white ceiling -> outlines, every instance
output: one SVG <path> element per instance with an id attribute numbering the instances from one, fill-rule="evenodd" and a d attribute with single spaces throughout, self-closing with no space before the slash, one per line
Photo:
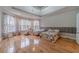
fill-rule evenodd
<path id="1" fill-rule="evenodd" d="M 17 10 L 26 12 L 36 15 L 42 16 L 48 14 L 52 12 L 52 13 L 64 8 L 66 7 L 64 6 L 17 6 L 13 7 L 13 9 L 17 9 Z"/>
<path id="2" fill-rule="evenodd" d="M 48 7 L 49 6 L 32 6 L 35 8 L 39 10 L 41 10 Z"/>
<path id="3" fill-rule="evenodd" d="M 7 6 L 3 7 L 1 7 L 9 12 L 11 12 L 17 15 L 21 15 L 23 12 L 24 16 L 29 15 L 27 16 L 31 18 L 32 16 L 34 19 L 34 15 L 36 18 L 36 14 L 37 16 L 38 14 L 37 19 L 39 15 L 40 16 L 53 15 L 55 15 L 61 13 L 70 11 L 75 9 L 79 9 L 79 7 L 77 6 L 10 6 L 6 7 Z M 30 17 L 30 15 L 31 15 L 31 16 Z"/>
<path id="4" fill-rule="evenodd" d="M 4 13 L 6 13 L 13 16 L 17 16 L 30 19 L 40 19 L 40 17 L 35 15 L 34 14 L 29 12 L 28 14 L 28 11 L 24 11 L 21 9 L 17 8 L 13 8 L 13 6 L 0 6 L 1 11 Z M 23 8 L 23 7 L 22 6 L 22 8 Z"/>

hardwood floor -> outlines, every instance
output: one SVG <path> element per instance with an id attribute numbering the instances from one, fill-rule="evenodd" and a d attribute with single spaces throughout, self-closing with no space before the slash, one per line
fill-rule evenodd
<path id="1" fill-rule="evenodd" d="M 78 53 L 79 51 L 79 45 L 76 44 L 76 42 L 70 39 L 64 38 L 59 38 L 56 43 L 52 43 L 52 42 L 36 36 L 32 36 L 28 35 L 30 36 L 26 36 L 20 35 L 22 36 L 17 36 L 7 39 L 1 41 L 0 44 L 0 52 L 3 53 L 7 53 L 8 51 L 8 53 L 12 52 L 19 53 Z"/>

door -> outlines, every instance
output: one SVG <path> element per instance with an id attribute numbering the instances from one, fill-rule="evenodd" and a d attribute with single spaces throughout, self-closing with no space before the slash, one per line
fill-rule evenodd
<path id="1" fill-rule="evenodd" d="M 79 45 L 79 14 L 78 12 L 76 19 L 76 41 Z"/>

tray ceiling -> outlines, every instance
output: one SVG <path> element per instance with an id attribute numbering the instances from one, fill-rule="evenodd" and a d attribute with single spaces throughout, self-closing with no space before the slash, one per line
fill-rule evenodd
<path id="1" fill-rule="evenodd" d="M 32 6 L 35 8 L 39 10 L 41 10 L 48 7 L 49 6 Z"/>
<path id="2" fill-rule="evenodd" d="M 38 15 L 38 16 L 44 16 L 45 15 L 51 14 L 51 13 L 54 14 L 58 12 L 59 13 L 60 11 L 63 12 L 63 11 L 65 12 L 65 11 L 72 10 L 76 9 L 77 7 L 74 7 L 72 6 L 72 7 L 67 7 L 67 6 L 14 6 L 14 8 L 16 10 L 24 12 L 23 11 L 27 13 L 27 12 L 35 15 Z M 66 10 L 64 11 L 64 10 Z M 79 7 L 78 7 L 79 8 Z"/>

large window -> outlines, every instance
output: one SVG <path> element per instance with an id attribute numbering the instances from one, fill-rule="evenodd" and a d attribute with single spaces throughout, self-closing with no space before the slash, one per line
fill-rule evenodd
<path id="1" fill-rule="evenodd" d="M 39 30 L 39 20 L 30 20 L 24 19 L 20 19 L 19 24 L 20 31 L 25 31 L 26 30 L 33 29 L 33 32 L 35 29 L 35 31 Z"/>
<path id="2" fill-rule="evenodd" d="M 23 19 L 22 18 L 19 22 L 20 31 L 24 31 L 29 29 L 31 26 L 31 21 L 29 20 Z"/>
<path id="3" fill-rule="evenodd" d="M 17 19 L 15 17 L 5 14 L 4 17 L 4 21 L 3 26 L 4 30 L 3 33 L 5 33 L 16 32 L 17 30 L 20 31 L 29 31 L 27 30 L 32 29 L 34 32 L 34 30 L 37 31 L 39 30 L 39 20 L 34 20 L 22 19 L 24 18 L 19 19 L 18 24 L 16 21 Z M 15 24 L 17 23 L 18 25 Z"/>
<path id="4" fill-rule="evenodd" d="M 4 15 L 4 33 L 15 32 L 16 30 L 16 26 L 15 17 L 8 15 Z"/>
<path id="5" fill-rule="evenodd" d="M 33 29 L 34 31 L 38 31 L 39 29 L 39 20 L 34 20 L 33 23 Z"/>

